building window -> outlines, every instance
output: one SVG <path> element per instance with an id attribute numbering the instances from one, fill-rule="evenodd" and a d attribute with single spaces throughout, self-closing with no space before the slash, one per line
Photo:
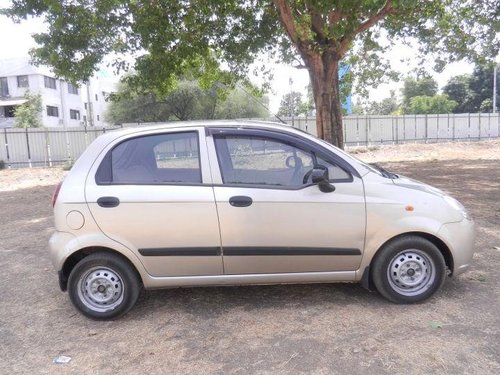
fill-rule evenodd
<path id="1" fill-rule="evenodd" d="M 46 88 L 55 89 L 56 89 L 56 79 L 50 77 L 44 76 L 44 83 Z"/>
<path id="2" fill-rule="evenodd" d="M 4 117 L 7 118 L 11 118 L 15 117 L 15 107 L 13 106 L 5 106 L 4 109 Z"/>
<path id="3" fill-rule="evenodd" d="M 80 120 L 80 111 L 76 110 L 70 109 L 70 118 L 74 120 Z"/>
<path id="4" fill-rule="evenodd" d="M 47 116 L 54 117 L 59 117 L 58 111 L 58 107 L 54 106 L 47 106 Z"/>
<path id="5" fill-rule="evenodd" d="M 98 96 L 99 95 L 95 94 L 95 100 L 98 101 Z"/>
<path id="6" fill-rule="evenodd" d="M 97 121 L 100 121 L 100 116 L 99 115 L 95 116 L 97 117 Z"/>
<path id="7" fill-rule="evenodd" d="M 87 107 L 87 103 L 84 103 L 84 107 L 86 111 L 88 108 Z"/>
<path id="8" fill-rule="evenodd" d="M 79 91 L 78 93 L 78 86 L 76 86 L 70 83 L 68 83 L 68 92 L 69 94 L 73 94 L 78 95 Z"/>
<path id="9" fill-rule="evenodd" d="M 29 83 L 28 76 L 26 75 L 20 75 L 22 76 L 17 76 L 17 86 L 20 88 L 27 88 L 29 87 Z"/>
<path id="10" fill-rule="evenodd" d="M 6 77 L 0 77 L 0 96 L 9 96 L 8 84 L 7 79 Z"/>

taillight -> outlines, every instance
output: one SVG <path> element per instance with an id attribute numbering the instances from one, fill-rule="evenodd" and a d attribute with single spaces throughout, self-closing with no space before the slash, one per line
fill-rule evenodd
<path id="1" fill-rule="evenodd" d="M 58 197 L 58 195 L 60 191 L 63 181 L 62 181 L 58 183 L 58 184 L 53 192 L 51 201 L 52 205 L 52 207 L 54 207 Z"/>

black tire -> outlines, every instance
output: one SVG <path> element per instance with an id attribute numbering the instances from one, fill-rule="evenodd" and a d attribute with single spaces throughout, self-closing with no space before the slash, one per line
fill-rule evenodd
<path id="1" fill-rule="evenodd" d="M 437 247 L 431 242 L 421 237 L 412 235 L 397 238 L 385 245 L 376 255 L 371 268 L 372 280 L 379 293 L 387 299 L 395 303 L 401 304 L 418 303 L 432 296 L 443 285 L 446 275 L 446 265 L 443 256 Z"/>
<path id="2" fill-rule="evenodd" d="M 75 307 L 84 315 L 95 320 L 108 320 L 116 318 L 128 312 L 135 304 L 140 292 L 140 280 L 135 270 L 128 261 L 118 255 L 111 253 L 99 252 L 89 255 L 78 262 L 71 272 L 68 281 L 68 290 L 70 298 Z"/>

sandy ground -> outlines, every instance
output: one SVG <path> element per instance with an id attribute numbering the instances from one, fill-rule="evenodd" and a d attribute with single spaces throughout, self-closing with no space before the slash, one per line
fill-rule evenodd
<path id="1" fill-rule="evenodd" d="M 385 301 L 377 293 L 366 291 L 356 284 L 304 285 L 183 289 L 143 292 L 134 310 L 115 322 L 95 322 L 82 317 L 70 304 L 67 294 L 59 291 L 56 276 L 47 254 L 47 240 L 53 230 L 53 223 L 50 197 L 54 186 L 64 174 L 60 169 L 0 170 L 0 374 L 48 373 L 53 374 L 129 373 L 280 374 L 296 373 L 335 374 L 418 374 L 441 373 L 500 374 L 500 285 L 497 280 L 500 264 L 500 142 L 483 142 L 467 144 L 413 145 L 391 146 L 358 153 L 358 157 L 379 162 L 390 170 L 419 179 L 449 191 L 469 208 L 477 223 L 476 252 L 472 269 L 459 277 L 447 280 L 441 292 L 425 303 L 413 306 L 398 306 Z M 56 365 L 51 362 L 58 355 L 69 355 L 72 359 L 67 365 Z"/>
<path id="2" fill-rule="evenodd" d="M 473 142 L 463 142 L 431 144 L 418 144 L 412 143 L 401 145 L 389 145 L 362 147 L 350 147 L 347 151 L 366 162 L 423 161 L 450 160 L 500 160 L 500 140 L 489 140 L 491 141 Z"/>
<path id="3" fill-rule="evenodd" d="M 14 191 L 14 190 L 45 186 L 53 186 L 62 180 L 67 173 L 68 172 L 59 167 L 55 167 L 53 168 L 30 168 L 8 169 L 0 170 L 0 192 Z"/>

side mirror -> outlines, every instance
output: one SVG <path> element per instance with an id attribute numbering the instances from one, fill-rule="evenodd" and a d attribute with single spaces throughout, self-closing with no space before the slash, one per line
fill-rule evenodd
<path id="1" fill-rule="evenodd" d="M 321 192 L 327 193 L 335 191 L 335 187 L 329 183 L 329 178 L 328 169 L 321 165 L 316 165 L 313 169 L 311 175 L 311 180 L 313 184 L 317 184 Z"/>

